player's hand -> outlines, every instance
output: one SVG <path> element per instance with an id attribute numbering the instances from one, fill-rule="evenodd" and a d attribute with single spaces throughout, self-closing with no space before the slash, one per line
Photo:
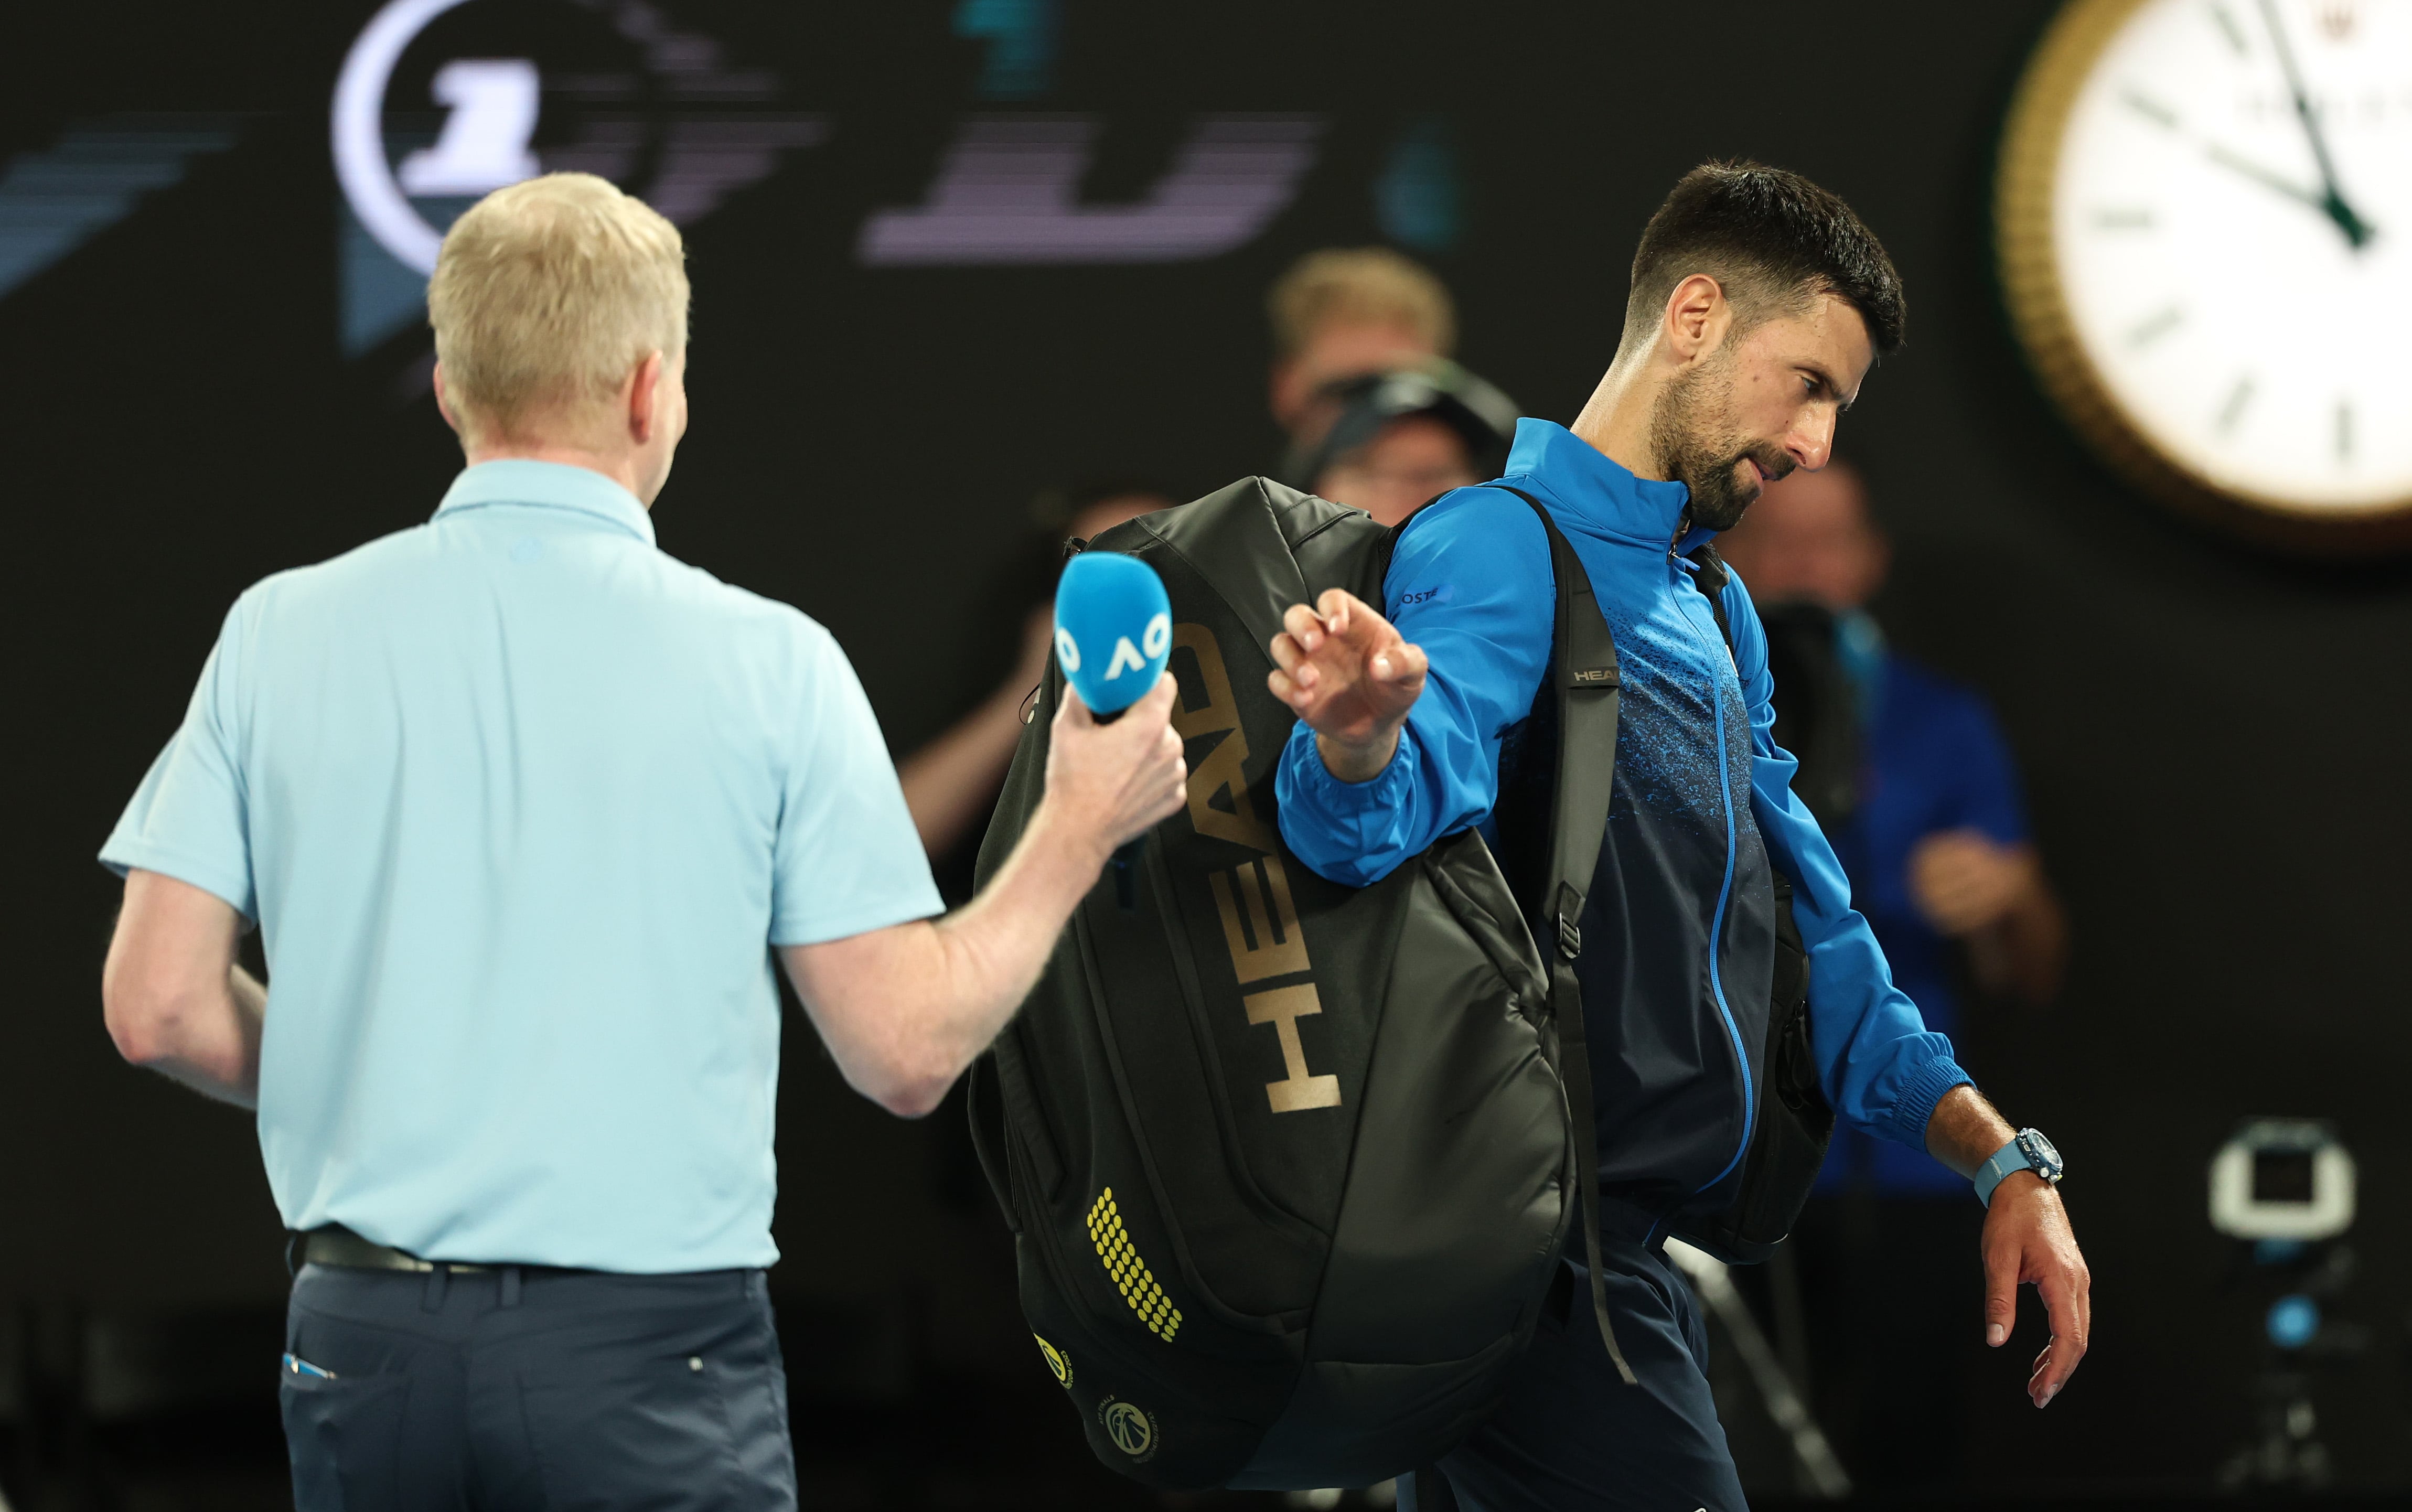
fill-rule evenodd
<path id="1" fill-rule="evenodd" d="M 1140 836 L 1180 809 L 1185 801 L 1186 771 L 1182 739 L 1169 723 L 1177 687 L 1169 672 L 1113 721 L 1100 724 L 1067 683 L 1052 726 L 1046 774 L 1046 804 L 1057 809 L 1065 824 L 1096 848 L 1099 865 L 1115 847 Z"/>
<path id="2" fill-rule="evenodd" d="M 1994 1190 L 1984 1226 L 1981 1252 L 1986 1282 L 1985 1317 L 1987 1344 L 1997 1348 L 2006 1343 L 2015 1324 L 2017 1286 L 2035 1284 L 2047 1308 L 2052 1336 L 2035 1362 L 2026 1391 L 2037 1408 L 2045 1407 L 2062 1388 L 2085 1354 L 2090 1333 L 2090 1276 L 2056 1188 L 2032 1171 L 2021 1169 L 2004 1178 Z"/>
<path id="3" fill-rule="evenodd" d="M 1284 614 L 1285 630 L 1270 643 L 1276 668 L 1268 675 L 1268 687 L 1318 734 L 1318 748 L 1328 770 L 1342 781 L 1361 782 L 1379 774 L 1396 749 L 1398 729 L 1424 686 L 1428 666 L 1423 651 L 1405 640 L 1379 613 L 1348 593 L 1334 588 L 1324 593 L 1314 609 L 1295 604 Z"/>
<path id="4" fill-rule="evenodd" d="M 2005 917 L 2039 880 L 2037 862 L 2030 847 L 1998 844 L 1976 829 L 1961 829 L 1928 835 L 1912 850 L 1908 865 L 1909 890 L 1919 910 L 1936 930 L 1949 936 L 1966 935 L 1990 927 Z"/>

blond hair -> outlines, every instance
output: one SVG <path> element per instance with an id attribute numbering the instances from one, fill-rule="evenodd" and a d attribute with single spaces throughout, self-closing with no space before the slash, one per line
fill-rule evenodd
<path id="1" fill-rule="evenodd" d="M 600 178 L 585 173 L 552 173 L 494 190 L 459 217 L 444 239 L 428 293 L 430 318 L 449 399 L 458 411 L 508 433 L 534 412 L 609 399 L 650 352 L 672 358 L 685 350 L 690 293 L 679 231 L 658 213 Z"/>
<path id="2" fill-rule="evenodd" d="M 1318 328 L 1330 323 L 1405 327 L 1440 357 L 1451 354 L 1456 337 L 1452 300 L 1439 279 L 1419 264 L 1388 247 L 1319 250 L 1302 258 L 1273 285 L 1267 301 L 1277 357 L 1289 358 L 1302 350 Z"/>

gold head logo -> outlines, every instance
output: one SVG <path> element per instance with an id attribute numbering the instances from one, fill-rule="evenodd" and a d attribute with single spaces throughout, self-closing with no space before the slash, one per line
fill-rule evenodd
<path id="1" fill-rule="evenodd" d="M 1310 973 L 1311 964 L 1276 836 L 1252 807 L 1243 769 L 1249 750 L 1218 643 L 1205 626 L 1184 623 L 1174 629 L 1173 645 L 1194 654 L 1206 700 L 1199 709 L 1177 704 L 1171 723 L 1184 741 L 1222 737 L 1190 770 L 1187 785 L 1188 813 L 1196 832 L 1227 840 L 1258 853 L 1254 859 L 1209 876 L 1232 965 L 1240 985 Z M 1243 1000 L 1249 1024 L 1274 1026 L 1287 1075 L 1265 1086 L 1271 1108 L 1276 1114 L 1341 1106 L 1337 1075 L 1311 1074 L 1296 1020 L 1321 1012 L 1316 988 L 1309 981 L 1244 992 Z"/>

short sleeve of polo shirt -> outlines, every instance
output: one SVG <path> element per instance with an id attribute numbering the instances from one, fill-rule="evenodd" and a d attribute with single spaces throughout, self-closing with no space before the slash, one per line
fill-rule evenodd
<path id="1" fill-rule="evenodd" d="M 210 892 L 251 918 L 257 913 L 247 824 L 247 797 L 239 756 L 243 606 L 240 601 L 228 616 L 189 701 L 183 723 L 153 764 L 103 847 L 98 859 L 122 876 L 133 868 L 161 873 Z"/>
<path id="2" fill-rule="evenodd" d="M 809 633 L 793 757 L 786 773 L 774 848 L 770 943 L 775 946 L 816 944 L 939 914 L 944 910 L 879 726 L 849 661 L 827 632 L 815 625 Z"/>

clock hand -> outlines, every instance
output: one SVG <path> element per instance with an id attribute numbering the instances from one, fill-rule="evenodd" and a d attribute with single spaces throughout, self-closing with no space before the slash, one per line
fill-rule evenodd
<path id="1" fill-rule="evenodd" d="M 2349 244 L 2358 250 L 2371 240 L 2375 230 L 2344 200 L 2330 154 L 2278 16 L 2273 0 L 2259 0 L 2259 7 L 2290 90 L 2296 112 L 2307 137 L 2322 179 L 2323 192 L 2319 205 L 2347 239 Z"/>
<path id="2" fill-rule="evenodd" d="M 2304 185 L 2239 154 L 2217 143 L 2204 143 L 2204 152 L 2210 160 L 2277 192 L 2324 213 L 2329 213 L 2329 199 L 2321 191 Z"/>

